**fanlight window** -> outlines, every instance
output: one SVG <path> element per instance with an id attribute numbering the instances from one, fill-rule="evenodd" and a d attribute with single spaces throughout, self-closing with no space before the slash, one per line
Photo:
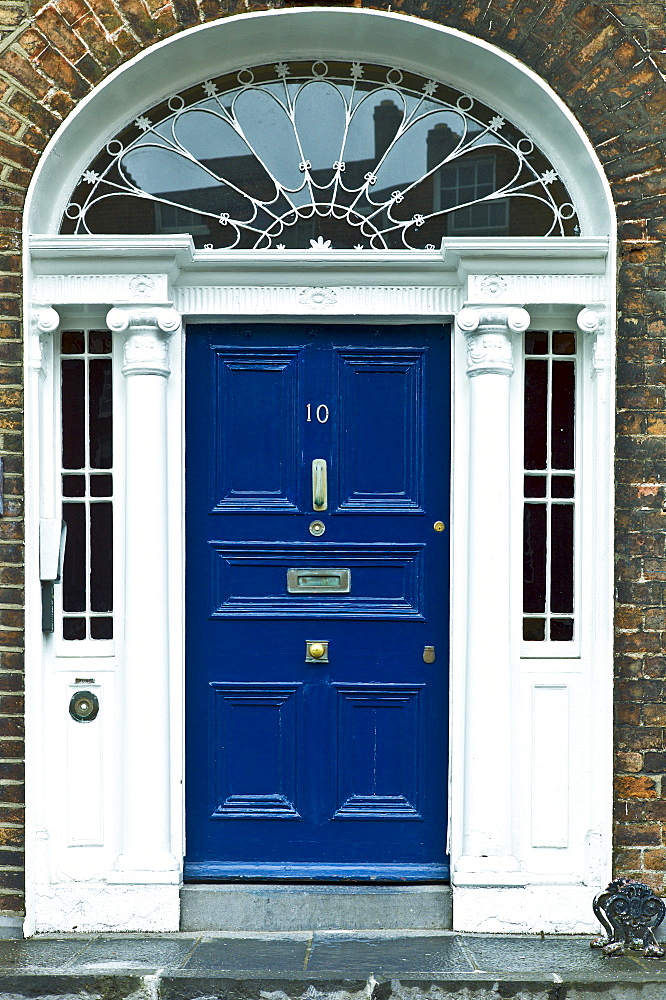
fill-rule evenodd
<path id="1" fill-rule="evenodd" d="M 198 248 L 230 249 L 435 249 L 444 236 L 566 236 L 579 234 L 575 208 L 557 172 L 531 139 L 491 108 L 441 82 L 397 69 L 351 62 L 314 61 L 266 65 L 209 80 L 177 94 L 143 114 L 105 145 L 83 174 L 66 209 L 62 233 L 121 234 L 191 233 Z"/>

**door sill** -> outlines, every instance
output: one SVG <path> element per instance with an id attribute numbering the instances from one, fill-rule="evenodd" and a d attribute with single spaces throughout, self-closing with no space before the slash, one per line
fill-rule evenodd
<path id="1" fill-rule="evenodd" d="M 391 884 L 448 882 L 450 874 L 449 864 L 392 864 L 374 865 L 352 864 L 328 865 L 303 863 L 267 864 L 192 862 L 186 861 L 184 867 L 184 882 L 189 883 L 216 882 L 284 882 L 329 883 L 333 882 L 380 883 Z"/>

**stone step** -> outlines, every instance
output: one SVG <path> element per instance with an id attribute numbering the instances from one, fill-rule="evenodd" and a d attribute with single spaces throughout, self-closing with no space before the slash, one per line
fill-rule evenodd
<path id="1" fill-rule="evenodd" d="M 273 934 L 191 934 L 44 936 L 25 941 L 0 941 L 0 1000 L 212 1000 L 513 1000 L 666 1000 L 666 961 L 644 959 L 638 952 L 607 959 L 589 948 L 589 937 L 493 936 L 406 932 L 309 932 Z"/>
<path id="2" fill-rule="evenodd" d="M 181 892 L 181 931 L 259 931 L 276 932 L 300 930 L 397 930 L 401 929 L 432 930 L 449 930 L 452 926 L 452 899 L 450 887 L 429 885 L 374 886 L 229 884 L 184 886 Z"/>

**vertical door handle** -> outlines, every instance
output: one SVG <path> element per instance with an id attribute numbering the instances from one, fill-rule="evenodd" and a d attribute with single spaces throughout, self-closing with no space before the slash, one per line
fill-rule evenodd
<path id="1" fill-rule="evenodd" d="M 314 511 L 323 511 L 327 509 L 327 464 L 325 459 L 314 459 L 312 462 L 312 503 Z"/>

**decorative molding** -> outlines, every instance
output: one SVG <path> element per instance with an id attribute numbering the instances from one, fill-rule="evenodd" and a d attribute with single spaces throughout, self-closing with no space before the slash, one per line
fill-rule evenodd
<path id="1" fill-rule="evenodd" d="M 151 301 L 162 302 L 169 298 L 167 274 L 78 274 L 37 274 L 34 279 L 34 298 L 40 301 L 46 301 L 54 303 L 100 303 L 105 304 L 113 302 Z"/>
<path id="2" fill-rule="evenodd" d="M 499 374 L 511 376 L 514 370 L 511 334 L 526 331 L 530 322 L 529 313 L 524 309 L 516 306 L 499 309 L 491 307 L 471 307 L 466 305 L 456 316 L 456 322 L 467 338 L 467 374 L 471 377 L 483 374 Z"/>
<path id="3" fill-rule="evenodd" d="M 490 301 L 504 304 L 527 303 L 534 304 L 547 303 L 578 304 L 603 299 L 605 292 L 605 278 L 603 274 L 537 274 L 470 274 L 467 279 L 467 300 L 471 303 L 486 303 Z M 549 259 L 548 264 L 555 263 Z"/>
<path id="4" fill-rule="evenodd" d="M 124 350 L 123 374 L 127 376 L 141 374 L 157 375 L 168 377 L 170 373 L 168 339 L 181 325 L 181 315 L 170 306 L 142 310 L 132 307 L 124 308 L 114 307 L 107 313 L 107 325 L 112 332 L 126 335 Z"/>
<path id="5" fill-rule="evenodd" d="M 32 312 L 32 328 L 30 340 L 28 365 L 31 369 L 43 376 L 46 374 L 46 354 L 45 349 L 47 337 L 56 331 L 60 323 L 60 314 L 50 306 L 34 306 Z"/>
<path id="6" fill-rule="evenodd" d="M 577 324 L 580 330 L 587 335 L 594 337 L 592 363 L 592 376 L 597 377 L 607 371 L 609 363 L 608 340 L 606 335 L 607 317 L 606 309 L 602 303 L 585 306 L 577 315 Z"/>
<path id="7" fill-rule="evenodd" d="M 372 316 L 402 315 L 439 318 L 454 315 L 462 305 L 462 293 L 458 287 L 443 285 L 389 285 L 308 286 L 270 285 L 217 286 L 195 285 L 173 288 L 174 306 L 184 315 L 307 315 Z"/>

